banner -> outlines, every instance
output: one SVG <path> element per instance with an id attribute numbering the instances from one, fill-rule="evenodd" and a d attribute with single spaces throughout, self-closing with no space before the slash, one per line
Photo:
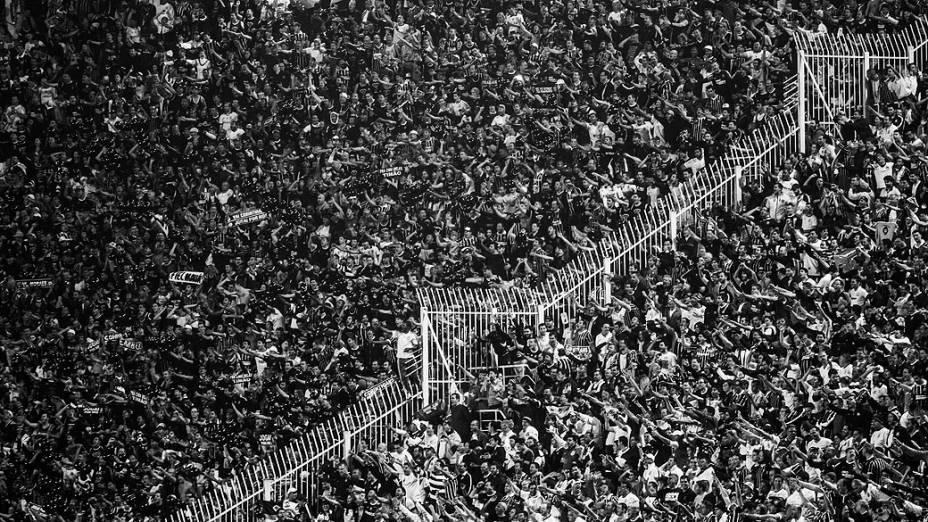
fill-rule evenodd
<path id="1" fill-rule="evenodd" d="M 130 391 L 129 394 L 130 398 L 135 402 L 145 405 L 149 405 L 150 401 L 148 397 L 139 392 L 134 391 Z"/>
<path id="2" fill-rule="evenodd" d="M 16 283 L 17 287 L 22 288 L 49 288 L 53 286 L 53 281 L 49 278 L 35 278 L 31 279 L 25 279 L 17 280 Z"/>
<path id="3" fill-rule="evenodd" d="M 273 436 L 270 434 L 261 434 L 260 439 L 260 445 L 269 450 L 273 450 L 275 447 Z"/>
<path id="4" fill-rule="evenodd" d="M 169 275 L 169 281 L 177 283 L 192 284 L 198 285 L 202 284 L 204 276 L 203 272 L 185 271 L 181 271 L 179 272 L 174 272 Z"/>
<path id="5" fill-rule="evenodd" d="M 267 219 L 267 215 L 264 211 L 256 209 L 252 209 L 250 210 L 245 210 L 232 213 L 229 216 L 229 221 L 230 225 L 235 226 L 244 225 L 265 220 Z"/>
<path id="6" fill-rule="evenodd" d="M 172 335 L 150 335 L 142 338 L 141 340 L 145 348 L 148 349 L 166 350 L 171 348 L 177 344 L 177 338 Z"/>
<path id="7" fill-rule="evenodd" d="M 857 248 L 848 248 L 834 254 L 832 257 L 832 261 L 836 267 L 840 272 L 846 272 L 854 270 L 857 268 L 857 264 L 856 260 L 858 253 Z"/>
<path id="8" fill-rule="evenodd" d="M 592 356 L 592 351 L 590 346 L 582 345 L 575 345 L 569 344 L 565 349 L 566 353 L 570 356 L 579 361 L 585 362 L 590 360 Z"/>
<path id="9" fill-rule="evenodd" d="M 126 338 L 120 339 L 120 346 L 125 349 L 130 350 L 142 350 L 142 342 L 140 341 Z"/>
<path id="10" fill-rule="evenodd" d="M 384 177 L 390 178 L 398 176 L 403 173 L 403 167 L 399 166 L 395 167 L 380 168 L 378 172 Z"/>
<path id="11" fill-rule="evenodd" d="M 232 377 L 232 382 L 235 384 L 249 384 L 252 380 L 252 376 L 245 374 L 239 374 Z"/>
<path id="12" fill-rule="evenodd" d="M 368 399 L 378 394 L 379 392 L 395 383 L 394 379 L 390 378 L 380 382 L 362 391 L 360 395 L 362 399 Z"/>
<path id="13" fill-rule="evenodd" d="M 896 223 L 887 221 L 874 222 L 875 230 L 875 240 L 877 247 L 882 248 L 884 240 L 893 241 L 896 229 Z"/>
<path id="14" fill-rule="evenodd" d="M 86 406 L 86 405 L 81 407 L 81 411 L 83 415 L 100 415 L 102 411 L 102 407 Z"/>

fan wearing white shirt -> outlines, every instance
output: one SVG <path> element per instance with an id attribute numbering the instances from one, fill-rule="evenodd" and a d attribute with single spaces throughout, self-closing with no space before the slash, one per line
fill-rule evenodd
<path id="1" fill-rule="evenodd" d="M 887 427 L 878 419 L 874 419 L 871 424 L 873 431 L 870 439 L 870 443 L 875 450 L 887 450 L 892 444 L 894 439 L 892 431 Z"/>
<path id="2" fill-rule="evenodd" d="M 229 141 L 233 141 L 238 139 L 245 134 L 245 130 L 238 127 L 237 122 L 233 120 L 230 124 L 230 128 L 226 132 L 226 137 Z"/>
<path id="3" fill-rule="evenodd" d="M 224 112 L 218 116 L 218 121 L 224 131 L 228 132 L 231 128 L 231 124 L 238 121 L 238 114 L 232 110 L 231 105 L 232 104 L 226 103 L 224 108 Z"/>
<path id="4" fill-rule="evenodd" d="M 496 116 L 494 116 L 491 122 L 491 126 L 504 126 L 509 124 L 510 117 L 506 114 L 505 109 L 505 105 L 501 104 L 498 109 Z"/>

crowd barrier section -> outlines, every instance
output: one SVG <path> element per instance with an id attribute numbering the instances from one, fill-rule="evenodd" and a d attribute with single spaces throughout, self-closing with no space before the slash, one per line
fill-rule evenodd
<path id="1" fill-rule="evenodd" d="M 541 301 L 537 292 L 526 289 L 493 290 L 452 288 L 448 289 L 431 288 L 420 290 L 419 295 L 421 309 L 420 320 L 422 346 L 421 385 L 424 402 L 447 401 L 451 394 L 459 391 L 461 384 L 470 381 L 474 368 L 491 367 L 497 364 L 492 346 L 479 341 L 497 328 L 508 331 L 514 328 L 529 328 L 535 331 L 540 323 L 538 312 Z"/>
<path id="2" fill-rule="evenodd" d="M 602 303 L 611 301 L 612 278 L 642 269 L 659 249 L 674 246 L 681 227 L 693 222 L 695 215 L 718 206 L 735 208 L 741 203 L 743 183 L 756 181 L 785 163 L 799 151 L 797 124 L 798 89 L 787 85 L 783 110 L 768 119 L 731 147 L 728 153 L 679 186 L 667 196 L 624 224 L 589 251 L 583 252 L 534 291 L 513 289 L 501 290 L 446 288 L 431 288 L 420 290 L 423 354 L 422 379 L 425 402 L 447 401 L 448 396 L 470 380 L 474 369 L 493 365 L 493 351 L 480 340 L 492 327 L 512 325 L 534 329 L 545 323 L 560 328 L 591 302 Z"/>
<path id="3" fill-rule="evenodd" d="M 904 29 L 891 35 L 855 34 L 821 34 L 797 31 L 792 35 L 797 45 L 800 128 L 800 145 L 805 146 L 805 128 L 807 124 L 836 125 L 842 116 L 865 115 L 877 105 L 891 95 L 867 78 L 871 70 L 885 70 L 892 66 L 901 75 L 908 75 L 908 65 L 914 63 L 925 64 L 928 53 L 924 46 L 928 38 L 928 24 L 923 18 L 914 21 Z"/>
<path id="4" fill-rule="evenodd" d="M 392 440 L 394 428 L 402 425 L 422 409 L 421 392 L 411 392 L 396 380 L 390 379 L 362 393 L 359 401 L 337 415 L 253 465 L 245 468 L 168 518 L 168 522 L 250 522 L 262 519 L 266 494 L 277 503 L 291 486 L 312 502 L 318 501 L 320 489 L 320 468 L 344 458 L 357 449 Z"/>

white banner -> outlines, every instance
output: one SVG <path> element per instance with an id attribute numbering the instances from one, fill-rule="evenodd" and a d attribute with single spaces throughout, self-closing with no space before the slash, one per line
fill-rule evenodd
<path id="1" fill-rule="evenodd" d="M 34 279 L 24 279 L 16 281 L 17 286 L 21 288 L 49 288 L 53 286 L 53 281 L 49 278 L 36 278 Z"/>
<path id="2" fill-rule="evenodd" d="M 383 168 L 379 169 L 379 173 L 383 176 L 389 178 L 398 176 L 402 174 L 403 170 L 403 166 L 398 166 L 394 167 Z"/>
<path id="3" fill-rule="evenodd" d="M 262 221 L 267 219 L 267 215 L 264 211 L 255 209 L 245 210 L 233 213 L 229 215 L 229 221 L 231 225 L 235 226 L 248 224 Z"/>
<path id="4" fill-rule="evenodd" d="M 198 285 L 202 284 L 204 276 L 203 272 L 187 271 L 181 271 L 179 272 L 174 272 L 169 275 L 169 281 L 177 283 L 193 284 Z"/>

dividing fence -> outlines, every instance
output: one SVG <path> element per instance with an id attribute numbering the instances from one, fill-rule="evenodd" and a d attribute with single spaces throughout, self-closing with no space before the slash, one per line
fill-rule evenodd
<path id="1" fill-rule="evenodd" d="M 421 392 L 411 393 L 396 380 L 389 379 L 362 393 L 360 400 L 333 418 L 310 430 L 307 434 L 261 460 L 257 465 L 249 466 L 169 518 L 170 522 L 210 521 L 223 522 L 249 522 L 262 519 L 266 495 L 278 501 L 291 486 L 312 502 L 318 499 L 320 471 L 325 466 L 341 460 L 366 443 L 373 445 L 393 439 L 393 428 L 403 425 L 422 409 Z"/>
<path id="2" fill-rule="evenodd" d="M 429 288 L 420 291 L 423 356 L 423 400 L 427 402 L 446 401 L 451 393 L 470 377 L 472 368 L 492 366 L 496 360 L 487 337 L 496 329 L 510 330 L 512 326 L 531 329 L 534 333 L 541 324 L 561 326 L 592 300 L 601 303 L 611 300 L 611 279 L 616 274 L 627 274 L 634 268 L 644 267 L 666 244 L 674 245 L 682 228 L 694 222 L 698 214 L 717 207 L 736 208 L 741 204 L 743 186 L 772 171 L 798 153 L 800 149 L 797 114 L 798 99 L 791 95 L 785 102 L 786 108 L 732 147 L 732 151 L 680 186 L 669 195 L 599 243 L 592 251 L 582 253 L 536 291 L 518 289 L 494 290 L 449 289 Z"/>
<path id="3" fill-rule="evenodd" d="M 923 19 L 918 19 L 900 32 L 890 35 L 855 34 L 843 35 L 814 34 L 798 32 L 793 35 L 797 46 L 799 69 L 798 73 L 800 128 L 804 140 L 805 124 L 812 123 L 827 125 L 836 125 L 842 116 L 852 117 L 856 114 L 865 115 L 868 110 L 886 99 L 890 94 L 867 74 L 872 70 L 885 70 L 892 67 L 899 77 L 909 77 L 909 64 L 925 65 L 928 58 L 928 23 Z"/>

